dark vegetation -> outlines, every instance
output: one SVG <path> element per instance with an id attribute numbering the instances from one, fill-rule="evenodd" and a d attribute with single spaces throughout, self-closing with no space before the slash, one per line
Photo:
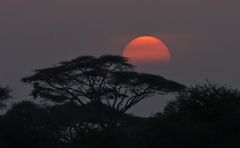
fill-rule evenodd
<path id="1" fill-rule="evenodd" d="M 45 105 L 28 101 L 23 101 L 13 105 L 13 106 L 0 116 L 0 148 L 42 148 L 46 147 L 57 148 L 74 148 L 79 147 L 88 148 L 101 147 L 118 148 L 129 147 L 150 148 L 169 147 L 186 148 L 223 147 L 240 147 L 240 91 L 228 87 L 210 83 L 187 88 L 183 85 L 156 75 L 141 73 L 136 72 L 131 64 L 129 64 L 125 58 L 117 56 L 103 56 L 98 58 L 86 56 L 69 61 L 63 62 L 56 66 L 35 71 L 33 75 L 25 78 L 23 78 L 23 82 L 30 84 L 33 88 L 31 94 L 35 99 L 44 99 Z M 175 92 L 177 95 L 176 99 L 168 103 L 163 112 L 157 113 L 154 117 L 143 118 L 128 114 L 128 110 L 142 100 L 158 94 L 163 95 Z M 6 87 L 0 87 L 0 107 L 3 111 L 11 93 L 10 89 Z"/>

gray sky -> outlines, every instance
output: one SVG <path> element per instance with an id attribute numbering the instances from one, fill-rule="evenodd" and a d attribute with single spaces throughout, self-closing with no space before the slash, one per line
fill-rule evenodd
<path id="1" fill-rule="evenodd" d="M 117 0 L 12 0 L 0 0 L 0 7 L 0 80 L 3 84 L 7 84 L 13 88 L 15 96 L 19 99 L 27 98 L 28 91 L 27 90 L 28 86 L 18 81 L 23 77 L 31 74 L 32 70 L 42 68 L 53 65 L 60 61 L 71 59 L 75 57 L 85 55 L 120 54 L 129 41 L 138 36 L 143 35 L 153 35 L 159 38 L 165 42 L 169 48 L 172 56 L 170 64 L 164 65 L 159 64 L 151 65 L 138 65 L 138 70 L 159 74 L 167 78 L 181 82 L 188 85 L 204 82 L 206 78 L 212 81 L 230 85 L 236 88 L 240 88 L 240 71 L 239 67 L 240 59 L 240 50 L 239 46 L 240 32 L 240 1 L 236 0 Z M 157 97 L 154 99 L 146 100 L 133 109 L 133 112 L 142 115 L 148 115 L 160 110 L 165 103 L 168 97 L 163 98 Z"/>

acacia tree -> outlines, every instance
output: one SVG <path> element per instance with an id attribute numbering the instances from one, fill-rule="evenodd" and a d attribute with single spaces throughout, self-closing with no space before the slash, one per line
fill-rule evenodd
<path id="1" fill-rule="evenodd" d="M 184 88 L 184 86 L 176 82 L 168 80 L 160 76 L 135 72 L 133 65 L 129 64 L 127 59 L 120 56 L 106 55 L 98 58 L 90 56 L 79 57 L 70 61 L 61 62 L 59 65 L 48 68 L 37 70 L 35 72 L 32 76 L 23 78 L 24 82 L 32 84 L 34 88 L 31 94 L 35 97 L 39 96 L 55 102 L 61 102 L 73 101 L 78 103 L 79 105 L 84 106 L 90 103 L 102 113 L 102 117 L 107 119 L 108 124 L 116 125 L 120 116 L 133 106 L 142 100 L 156 94 L 165 94 L 169 92 L 177 91 Z"/>

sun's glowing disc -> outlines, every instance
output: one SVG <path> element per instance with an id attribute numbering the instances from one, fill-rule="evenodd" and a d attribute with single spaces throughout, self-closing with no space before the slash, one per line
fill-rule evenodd
<path id="1" fill-rule="evenodd" d="M 151 36 L 143 36 L 136 38 L 130 42 L 124 50 L 123 55 L 124 57 L 128 58 L 133 61 L 140 62 L 155 62 L 159 61 L 164 62 L 168 62 L 170 59 L 170 55 L 168 47 L 159 39 Z"/>

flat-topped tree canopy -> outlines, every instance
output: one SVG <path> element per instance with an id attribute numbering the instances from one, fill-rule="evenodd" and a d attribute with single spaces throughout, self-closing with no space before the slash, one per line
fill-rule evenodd
<path id="1" fill-rule="evenodd" d="M 96 58 L 97 57 L 87 56 L 79 57 L 70 61 L 61 62 L 59 65 L 48 68 L 37 70 L 35 72 L 32 76 L 23 78 L 24 82 L 32 84 L 34 88 L 31 94 L 35 97 L 39 96 L 54 102 L 58 102 L 73 101 L 79 103 L 79 105 L 85 105 L 90 102 L 97 102 L 105 104 L 112 108 L 116 109 L 118 111 L 123 113 L 140 101 L 156 94 L 165 94 L 171 92 L 175 92 L 185 88 L 185 86 L 157 75 L 136 72 L 133 65 L 129 64 L 127 59 L 120 56 L 107 55 Z"/>
<path id="2" fill-rule="evenodd" d="M 126 71 L 132 69 L 133 67 L 131 64 L 127 63 L 127 59 L 123 57 L 118 56 L 106 55 L 107 56 L 102 56 L 98 58 L 90 56 L 84 56 L 76 58 L 70 61 L 68 61 L 60 62 L 58 66 L 49 67 L 49 68 L 35 70 L 35 74 L 29 77 L 23 78 L 24 83 L 25 82 L 42 81 L 52 81 L 56 82 L 58 79 L 62 79 L 66 80 L 63 82 L 67 82 L 72 80 L 71 77 L 67 77 L 70 76 L 76 77 L 85 76 L 90 76 L 105 75 L 110 72 L 121 71 Z"/>

